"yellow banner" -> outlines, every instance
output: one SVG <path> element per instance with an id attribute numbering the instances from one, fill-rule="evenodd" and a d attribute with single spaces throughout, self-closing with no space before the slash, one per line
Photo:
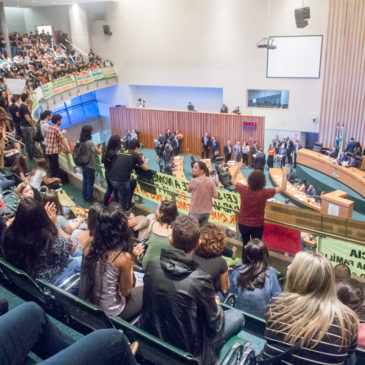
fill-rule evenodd
<path id="1" fill-rule="evenodd" d="M 151 182 L 149 181 L 144 182 L 141 178 L 137 182 L 137 187 L 134 193 L 140 196 L 151 201 L 158 202 L 175 197 L 178 210 L 182 213 L 188 214 L 190 206 L 190 193 L 187 192 L 188 180 L 180 179 L 173 176 L 157 172 Z M 233 193 L 222 189 L 218 189 L 219 198 L 213 199 L 213 208 L 210 217 L 210 222 L 221 225 L 234 231 L 236 231 L 236 216 L 235 211 L 238 211 L 240 206 L 240 197 L 238 193 Z"/>
<path id="2" fill-rule="evenodd" d="M 327 237 L 321 238 L 320 236 L 318 246 L 318 251 L 326 256 L 331 262 L 334 266 L 338 264 L 343 264 L 347 265 L 350 269 L 352 274 L 361 277 L 365 277 L 365 245 L 362 245 Z"/>

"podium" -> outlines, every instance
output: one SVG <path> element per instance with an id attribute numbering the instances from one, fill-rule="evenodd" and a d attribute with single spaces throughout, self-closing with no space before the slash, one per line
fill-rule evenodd
<path id="1" fill-rule="evenodd" d="M 348 194 L 340 190 L 337 190 L 332 192 L 322 195 L 321 208 L 321 213 L 351 219 L 353 210 L 354 202 L 346 198 Z"/>

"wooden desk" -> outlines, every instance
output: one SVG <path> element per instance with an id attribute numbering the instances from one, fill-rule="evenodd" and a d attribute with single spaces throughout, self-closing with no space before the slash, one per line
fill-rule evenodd
<path id="1" fill-rule="evenodd" d="M 339 217 L 348 218 L 352 219 L 352 214 L 353 210 L 354 202 L 350 200 L 346 199 L 347 193 L 340 190 L 337 190 L 323 195 L 322 194 L 321 213 L 325 214 L 334 215 Z"/>
<path id="2" fill-rule="evenodd" d="M 184 172 L 183 165 L 184 157 L 182 156 L 175 156 L 174 159 L 175 168 L 174 169 L 172 172 L 173 176 L 178 177 L 176 178 L 186 179 Z"/>
<path id="3" fill-rule="evenodd" d="M 360 167 L 361 170 L 365 170 L 365 156 L 362 156 L 362 163 Z"/>
<path id="4" fill-rule="evenodd" d="M 321 211 L 321 206 L 317 205 L 314 198 L 308 198 L 304 192 L 300 191 L 292 184 L 288 180 L 287 184 L 287 188 L 284 193 L 290 198 L 309 208 L 319 212 Z M 270 168 L 269 170 L 271 179 L 276 186 L 281 186 L 282 182 L 282 172 L 281 168 Z"/>
<path id="5" fill-rule="evenodd" d="M 232 176 L 235 171 L 236 171 L 236 167 L 237 163 L 236 162 L 232 160 L 233 161 L 228 161 L 227 163 L 229 166 L 229 171 Z M 237 176 L 237 182 L 239 182 L 245 185 L 247 184 L 247 178 L 239 171 L 238 175 Z"/>
<path id="6" fill-rule="evenodd" d="M 319 171 L 331 177 L 336 179 L 346 185 L 364 197 L 365 197 L 365 172 L 359 169 L 351 167 L 347 168 L 339 165 L 336 163 L 336 159 L 327 156 L 314 151 L 303 148 L 298 151 L 297 156 L 297 163 L 307 166 L 311 168 Z"/>

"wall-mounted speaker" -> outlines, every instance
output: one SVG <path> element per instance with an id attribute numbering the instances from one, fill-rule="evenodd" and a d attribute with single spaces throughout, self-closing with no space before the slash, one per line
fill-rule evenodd
<path id="1" fill-rule="evenodd" d="M 108 25 L 103 25 L 103 30 L 105 35 L 112 35 L 112 32 L 110 30 L 110 26 Z"/>
<path id="2" fill-rule="evenodd" d="M 310 19 L 310 8 L 308 7 L 305 7 L 301 8 L 295 9 L 295 16 L 296 24 L 297 28 L 303 28 L 307 26 L 308 24 L 307 18 L 308 19 Z"/>

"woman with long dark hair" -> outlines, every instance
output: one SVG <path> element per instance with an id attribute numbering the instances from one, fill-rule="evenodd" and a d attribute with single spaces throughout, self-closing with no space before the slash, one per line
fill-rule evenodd
<path id="1" fill-rule="evenodd" d="M 104 205 L 107 206 L 111 195 L 114 193 L 114 200 L 118 202 L 119 200 L 118 193 L 115 189 L 114 190 L 109 178 L 110 171 L 121 150 L 121 139 L 119 135 L 114 135 L 110 137 L 106 149 L 101 162 L 104 164 L 105 170 L 105 176 L 107 183 L 107 190 L 104 196 Z"/>
<path id="2" fill-rule="evenodd" d="M 281 292 L 277 278 L 275 269 L 269 266 L 269 256 L 267 247 L 260 239 L 254 238 L 247 243 L 243 252 L 242 264 L 233 270 L 230 275 L 231 287 L 230 292 L 237 294 L 236 307 L 247 312 L 258 316 L 263 317 L 272 298 Z"/>
<path id="3" fill-rule="evenodd" d="M 134 287 L 135 281 L 133 270 L 134 258 L 138 256 L 143 250 L 143 245 L 139 244 L 134 247 L 131 241 L 131 233 L 128 227 L 128 220 L 119 203 L 113 203 L 107 206 L 99 213 L 93 239 L 86 243 L 84 250 L 84 256 L 82 264 L 79 296 L 83 299 L 87 300 L 103 309 L 106 314 L 113 316 L 120 316 L 125 319 L 130 319 L 136 316 L 140 312 L 142 305 L 142 301 L 143 287 Z"/>
<path id="4" fill-rule="evenodd" d="M 100 154 L 101 152 L 100 147 L 96 146 L 92 140 L 92 126 L 88 125 L 83 126 L 81 131 L 79 140 L 80 144 L 85 143 L 86 146 L 85 151 L 88 157 L 88 163 L 82 167 L 83 179 L 82 191 L 83 199 L 87 202 L 92 202 L 94 199 L 93 192 L 93 188 L 95 180 L 95 166 L 93 153 L 95 151 Z"/>
<path id="5" fill-rule="evenodd" d="M 47 204 L 45 208 L 37 200 L 30 198 L 24 198 L 19 205 L 14 220 L 4 233 L 3 240 L 1 244 L 1 256 L 9 263 L 26 272 L 31 276 L 35 278 L 45 279 L 55 284 L 63 274 L 69 265 L 69 256 L 75 248 L 71 240 L 65 238 L 59 235 L 56 227 L 57 221 L 57 216 L 54 204 Z"/>

